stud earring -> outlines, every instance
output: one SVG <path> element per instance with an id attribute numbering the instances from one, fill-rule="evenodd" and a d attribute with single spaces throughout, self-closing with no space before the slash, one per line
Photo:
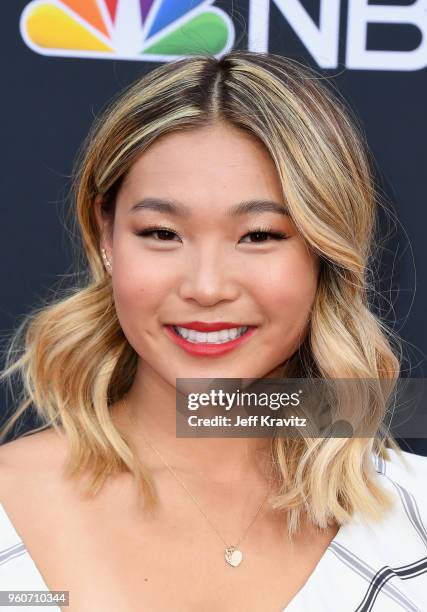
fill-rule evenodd
<path id="1" fill-rule="evenodd" d="M 101 249 L 102 257 L 107 268 L 112 269 L 111 263 L 108 258 L 106 252 L 104 248 Z"/>

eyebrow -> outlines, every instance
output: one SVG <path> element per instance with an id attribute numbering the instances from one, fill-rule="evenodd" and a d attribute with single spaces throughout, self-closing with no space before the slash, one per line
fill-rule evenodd
<path id="1" fill-rule="evenodd" d="M 248 214 L 258 214 L 270 212 L 286 216 L 290 215 L 289 211 L 285 204 L 281 204 L 275 201 L 259 199 L 252 199 L 254 200 L 243 201 L 232 207 L 226 210 L 225 217 L 236 217 Z M 190 218 L 191 214 L 191 209 L 183 203 L 172 200 L 154 197 L 147 197 L 133 205 L 128 213 L 134 213 L 141 210 L 152 210 L 160 213 L 169 214 L 178 217 Z"/>

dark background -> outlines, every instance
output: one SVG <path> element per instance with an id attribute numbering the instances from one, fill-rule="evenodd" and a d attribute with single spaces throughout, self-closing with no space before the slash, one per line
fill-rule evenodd
<path id="1" fill-rule="evenodd" d="M 2 3 L 1 35 L 2 89 L 2 171 L 0 209 L 0 258 L 1 274 L 0 331 L 2 343 L 30 309 L 49 296 L 59 278 L 72 272 L 72 246 L 66 220 L 73 161 L 93 120 L 109 100 L 123 87 L 157 66 L 157 62 L 43 56 L 33 51 L 24 43 L 19 30 L 19 18 L 28 0 L 9 0 Z M 273 1 L 270 6 L 269 50 L 308 63 L 329 78 L 342 93 L 363 127 L 371 150 L 377 162 L 377 182 L 379 190 L 395 209 L 398 219 L 394 232 L 385 243 L 380 269 L 380 288 L 383 294 L 382 315 L 404 339 L 405 357 L 403 376 L 426 377 L 427 330 L 424 322 L 427 300 L 425 226 L 427 215 L 425 207 L 427 75 L 425 67 L 416 70 L 388 69 L 354 69 L 346 66 L 348 0 L 342 0 L 341 5 L 338 67 L 330 69 L 320 68 Z M 421 29 L 411 24 L 370 24 L 368 30 L 367 49 L 409 51 L 421 44 L 423 36 Z M 214 2 L 231 16 L 236 32 L 234 48 L 248 48 L 249 0 Z M 404 449 L 427 455 L 427 438 L 398 440 Z M 321 0 L 299 1 L 315 22 L 319 19 Z M 3 388 L 0 393 L 0 417 L 11 409 L 9 396 Z M 414 4 L 407 1 L 380 0 L 369 4 L 394 7 Z"/>

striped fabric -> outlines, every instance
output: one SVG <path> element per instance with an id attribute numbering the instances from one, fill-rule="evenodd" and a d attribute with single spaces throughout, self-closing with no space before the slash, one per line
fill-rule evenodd
<path id="1" fill-rule="evenodd" d="M 373 455 L 373 463 L 381 484 L 392 493 L 396 502 L 393 509 L 377 524 L 364 522 L 357 516 L 348 524 L 341 527 L 305 584 L 283 611 L 290 612 L 427 612 L 427 457 L 417 455 L 403 451 L 403 455 L 409 465 L 407 470 L 394 451 L 390 450 L 391 462 Z"/>
<path id="2" fill-rule="evenodd" d="M 391 461 L 387 462 L 373 455 L 373 464 L 381 483 L 393 494 L 396 502 L 393 509 L 377 524 L 363 522 L 357 515 L 349 524 L 341 527 L 304 585 L 282 612 L 427 612 L 427 457 L 402 452 L 409 466 L 409 470 L 400 462 L 395 452 L 390 450 Z M 4 509 L 0 503 L 0 590 L 48 590 L 40 573 Z M 61 612 L 58 606 L 19 606 L 19 610 L 30 612 L 37 610 Z M 15 612 L 18 608 L 6 606 L 0 609 Z"/>

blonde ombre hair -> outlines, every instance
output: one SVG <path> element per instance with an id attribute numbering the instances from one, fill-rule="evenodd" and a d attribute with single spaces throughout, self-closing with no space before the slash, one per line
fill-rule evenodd
<path id="1" fill-rule="evenodd" d="M 87 471 L 90 477 L 86 493 L 94 496 L 109 476 L 129 470 L 141 486 L 147 507 L 153 508 L 158 498 L 151 475 L 137 457 L 133 444 L 114 426 L 109 407 L 123 398 L 133 382 L 138 356 L 124 335 L 115 312 L 110 275 L 105 270 L 100 253 L 100 235 L 94 212 L 95 197 L 102 196 L 105 211 L 114 217 L 115 196 L 128 169 L 156 138 L 176 130 L 194 129 L 222 120 L 251 133 L 265 145 L 277 168 L 290 215 L 307 244 L 321 259 L 319 283 L 311 316 L 309 333 L 298 351 L 284 364 L 284 376 L 332 379 L 387 379 L 394 383 L 400 372 L 399 338 L 369 309 L 368 297 L 373 288 L 370 265 L 375 239 L 377 198 L 367 146 L 362 133 L 341 100 L 322 81 L 318 74 L 294 61 L 273 54 L 233 51 L 220 58 L 198 56 L 160 65 L 124 91 L 96 121 L 82 149 L 75 185 L 76 216 L 87 261 L 85 282 L 28 315 L 18 329 L 8 349 L 1 381 L 17 375 L 22 389 L 17 407 L 1 432 L 2 441 L 21 416 L 33 405 L 44 426 L 64 431 L 71 446 L 64 474 L 73 479 Z M 332 519 L 341 525 L 349 521 L 355 512 L 377 521 L 392 505 L 392 498 L 378 483 L 371 459 L 373 451 L 388 460 L 387 445 L 403 456 L 392 436 L 354 438 L 274 438 L 271 446 L 272 458 L 280 484 L 280 491 L 271 501 L 274 508 L 288 512 L 288 533 L 293 537 L 304 514 L 320 528 L 326 528 Z M 380 425 L 384 415 L 384 403 L 374 389 L 369 402 L 356 406 L 362 417 L 369 415 Z"/>

